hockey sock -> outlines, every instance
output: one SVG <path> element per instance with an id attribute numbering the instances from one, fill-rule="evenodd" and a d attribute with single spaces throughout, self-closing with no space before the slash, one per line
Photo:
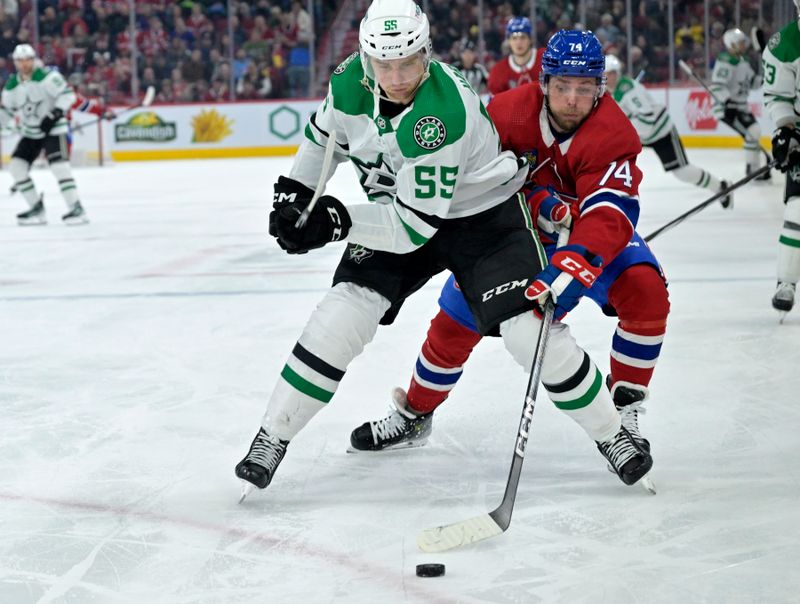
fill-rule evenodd
<path id="1" fill-rule="evenodd" d="M 686 183 L 709 189 L 713 191 L 718 191 L 721 187 L 721 183 L 719 179 L 715 177 L 705 170 L 690 164 L 672 170 L 671 173 L 680 180 Z"/>
<path id="2" fill-rule="evenodd" d="M 542 382 L 555 406 L 579 424 L 594 441 L 604 441 L 614 436 L 619 430 L 621 423 L 620 416 L 611 400 L 609 391 L 603 386 L 603 380 L 599 370 L 586 353 L 580 348 L 572 337 L 566 325 L 556 321 L 552 326 L 542 368 Z M 501 323 L 500 330 L 506 347 L 525 370 L 530 371 L 541 322 L 533 313 L 524 313 Z"/>
<path id="3" fill-rule="evenodd" d="M 800 197 L 792 197 L 787 200 L 784 212 L 784 221 L 780 232 L 778 252 L 777 275 L 779 282 L 797 283 L 800 278 Z"/>
<path id="4" fill-rule="evenodd" d="M 58 161 L 50 164 L 51 170 L 58 181 L 61 193 L 69 209 L 71 209 L 79 199 L 77 189 L 74 178 L 72 176 L 71 167 L 67 161 Z"/>
<path id="5" fill-rule="evenodd" d="M 621 381 L 647 387 L 651 379 L 659 357 L 666 330 L 667 318 L 670 306 L 665 282 L 653 266 L 645 264 L 630 267 L 620 274 L 609 290 L 609 302 L 615 309 L 620 319 L 613 337 L 610 364 L 612 380 L 610 387 L 616 382 Z"/>
<path id="6" fill-rule="evenodd" d="M 16 186 L 16 190 L 20 192 L 30 207 L 35 206 L 39 199 L 35 186 L 29 175 L 29 171 L 30 165 L 26 161 L 13 156 L 10 162 L 9 170 L 14 180 Z"/>
<path id="7" fill-rule="evenodd" d="M 756 171 L 760 166 L 760 160 L 761 150 L 759 142 L 760 136 L 760 128 L 757 122 L 751 125 L 747 130 L 747 135 L 744 142 L 744 147 L 746 163 L 750 168 L 750 171 Z"/>
<path id="8" fill-rule="evenodd" d="M 312 314 L 283 369 L 269 401 L 262 425 L 269 434 L 283 440 L 291 440 L 332 398 L 349 364 L 374 337 L 379 321 L 390 305 L 388 300 L 373 290 L 351 283 L 339 283 L 330 290 Z"/>
<path id="9" fill-rule="evenodd" d="M 431 322 L 428 333 L 417 360 L 407 395 L 409 407 L 420 414 L 430 413 L 445 400 L 463 373 L 463 365 L 469 357 L 474 347 L 482 339 L 479 334 L 460 324 L 441 310 Z"/>

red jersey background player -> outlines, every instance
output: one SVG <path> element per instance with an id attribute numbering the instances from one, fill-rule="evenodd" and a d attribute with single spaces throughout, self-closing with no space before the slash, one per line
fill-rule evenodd
<path id="1" fill-rule="evenodd" d="M 530 20 L 525 17 L 515 17 L 508 21 L 506 29 L 506 36 L 510 49 L 509 56 L 500 60 L 494 65 L 489 74 L 488 85 L 488 90 L 493 95 L 519 86 L 526 83 L 537 83 L 541 72 L 543 48 L 537 49 L 533 47 L 532 38 L 532 26 Z"/>

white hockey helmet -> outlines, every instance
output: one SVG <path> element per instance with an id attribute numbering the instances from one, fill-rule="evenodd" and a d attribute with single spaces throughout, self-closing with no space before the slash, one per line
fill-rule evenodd
<path id="1" fill-rule="evenodd" d="M 427 17 L 413 0 L 373 0 L 360 24 L 359 33 L 359 40 L 362 62 L 368 56 L 388 60 L 408 57 L 420 51 L 424 51 L 426 66 L 431 54 L 430 29 Z"/>
<path id="2" fill-rule="evenodd" d="M 621 74 L 623 70 L 622 64 L 618 57 L 610 54 L 605 56 L 605 68 L 604 70 L 606 73 L 611 72 L 615 72 Z"/>
<path id="3" fill-rule="evenodd" d="M 726 48 L 729 52 L 733 52 L 739 54 L 743 53 L 750 46 L 750 39 L 740 28 L 734 28 L 726 31 L 723 35 L 723 42 Z"/>
<path id="4" fill-rule="evenodd" d="M 18 44 L 14 49 L 12 55 L 12 59 L 15 61 L 25 59 L 36 59 L 36 52 L 30 44 Z"/>

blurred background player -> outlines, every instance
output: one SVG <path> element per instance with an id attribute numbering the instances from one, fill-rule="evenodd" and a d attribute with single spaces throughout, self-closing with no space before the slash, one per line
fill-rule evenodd
<path id="1" fill-rule="evenodd" d="M 715 116 L 743 136 L 746 165 L 746 174 L 756 170 L 761 166 L 762 151 L 759 140 L 761 135 L 760 127 L 748 106 L 748 97 L 750 90 L 760 88 L 762 78 L 756 74 L 745 56 L 750 44 L 750 39 L 742 30 L 735 28 L 726 31 L 722 37 L 726 49 L 717 56 L 709 85 L 714 105 L 713 109 Z M 767 172 L 755 180 L 768 180 L 771 174 Z"/>
<path id="2" fill-rule="evenodd" d="M 485 94 L 488 80 L 488 72 L 485 66 L 477 61 L 475 42 L 467 41 L 462 44 L 460 55 L 460 60 L 454 64 L 461 72 L 472 88 L 479 94 Z"/>
<path id="3" fill-rule="evenodd" d="M 676 127 L 672 121 L 666 107 L 653 99 L 644 86 L 637 81 L 624 75 L 621 62 L 615 55 L 607 55 L 605 67 L 607 90 L 633 124 L 643 146 L 652 148 L 658 156 L 665 171 L 669 172 L 681 181 L 717 192 L 727 188 L 727 183 L 704 170 L 689 163 Z M 723 207 L 731 207 L 732 197 L 730 193 L 721 200 Z"/>
<path id="4" fill-rule="evenodd" d="M 66 224 L 73 225 L 89 222 L 80 202 L 69 162 L 66 115 L 75 101 L 75 94 L 60 73 L 35 66 L 36 54 L 32 47 L 26 43 L 15 47 L 12 55 L 17 72 L 10 76 L 2 92 L 2 107 L 0 111 L 0 120 L 5 127 L 19 114 L 19 127 L 22 138 L 13 152 L 9 170 L 14 180 L 15 187 L 23 196 L 31 209 L 16 215 L 19 225 L 46 224 L 46 215 L 42 196 L 38 194 L 30 175 L 30 167 L 43 149 L 50 168 L 57 180 L 68 210 L 61 218 Z"/>
<path id="5" fill-rule="evenodd" d="M 412 0 L 374 0 L 360 24 L 360 56 L 353 55 L 333 71 L 327 97 L 310 119 L 289 175 L 277 181 L 269 231 L 289 253 L 303 253 L 333 241 L 348 240 L 331 288 L 310 317 L 279 378 L 249 452 L 235 468 L 246 493 L 250 487 L 267 488 L 292 439 L 332 399 L 350 363 L 374 337 L 379 324 L 391 324 L 404 300 L 437 273 L 449 269 L 457 276 L 481 334 L 497 329 L 515 360 L 529 372 L 541 323 L 530 310 L 552 290 L 546 287 L 531 295 L 524 286 L 548 282 L 552 273 L 544 269 L 543 251 L 530 228 L 530 216 L 518 191 L 527 179 L 528 165 L 500 147 L 498 136 L 477 95 L 451 66 L 432 60 L 428 18 Z M 581 404 L 564 411 L 587 432 L 622 481 L 632 485 L 648 471 L 653 461 L 626 430 L 608 392 L 594 379 L 600 372 L 563 326 L 554 325 L 542 367 L 542 380 L 561 386 L 554 400 L 579 400 Z M 297 228 L 298 214 L 307 207 L 323 170 L 323 178 L 330 178 L 336 167 L 323 168 L 323 154 L 333 136 L 335 163 L 351 160 L 360 171 L 372 167 L 362 182 L 366 194 L 381 201 L 345 206 L 330 195 L 321 196 L 305 227 Z M 576 276 L 564 269 L 558 301 L 573 292 L 583 271 L 597 270 L 573 248 L 564 252 Z"/>
<path id="6" fill-rule="evenodd" d="M 638 425 L 638 408 L 648 396 L 648 386 L 657 362 L 665 332 L 669 305 L 665 280 L 655 257 L 633 228 L 638 216 L 638 184 L 642 177 L 635 160 L 641 149 L 637 133 L 613 101 L 603 94 L 603 53 L 599 42 L 591 32 L 561 31 L 551 38 L 544 53 L 541 86 L 526 86 L 494 96 L 487 108 L 500 136 L 502 148 L 533 159 L 532 171 L 534 186 L 528 200 L 541 239 L 551 260 L 544 286 L 555 293 L 559 318 L 574 307 L 585 294 L 599 304 L 606 314 L 620 316 L 612 344 L 611 372 L 607 382 L 625 428 L 649 456 L 650 443 L 641 436 Z M 464 365 L 481 336 L 452 275 L 441 292 L 439 314 L 434 318 L 416 364 L 408 393 L 397 387 L 393 392 L 393 406 L 387 417 L 358 426 L 350 436 L 353 450 L 378 450 L 423 444 L 431 430 L 433 410 L 443 402 L 462 374 Z M 569 262 L 590 263 L 594 279 L 561 291 L 563 254 L 570 254 Z M 559 409 L 577 412 L 585 402 L 566 395 L 575 384 L 542 380 L 545 388 Z M 559 229 L 571 227 L 569 245 L 555 249 Z M 598 369 L 583 378 L 605 389 Z M 539 124 L 548 124 L 543 132 Z"/>
<path id="7" fill-rule="evenodd" d="M 526 83 L 538 82 L 539 74 L 541 70 L 541 58 L 545 48 L 537 49 L 533 47 L 531 21 L 526 17 L 514 17 L 509 20 L 506 29 L 506 40 L 510 51 L 507 58 L 498 60 L 489 73 L 488 86 L 490 94 L 496 94 L 516 87 Z"/>
<path id="8" fill-rule="evenodd" d="M 800 134 L 797 129 L 800 118 L 800 31 L 800 21 L 794 20 L 772 36 L 763 52 L 765 106 L 776 127 L 772 143 L 773 156 L 782 172 L 786 172 L 786 182 L 783 195 L 785 206 L 782 228 L 779 239 L 777 269 L 777 288 L 772 300 L 773 307 L 784 314 L 791 310 L 794 304 L 796 284 L 800 278 Z M 800 0 L 794 1 L 800 12 Z"/>

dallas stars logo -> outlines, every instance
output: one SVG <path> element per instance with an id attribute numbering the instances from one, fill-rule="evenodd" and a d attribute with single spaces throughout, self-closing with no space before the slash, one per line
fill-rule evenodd
<path id="1" fill-rule="evenodd" d="M 395 175 L 390 166 L 384 161 L 382 153 L 379 153 L 375 162 L 364 161 L 354 156 L 350 156 L 358 172 L 360 183 L 368 198 L 372 201 L 377 201 L 380 197 L 384 197 L 388 200 L 393 200 L 397 187 Z"/>
<path id="2" fill-rule="evenodd" d="M 414 138 L 418 145 L 425 149 L 434 149 L 442 145 L 446 137 L 446 130 L 442 121 L 434 116 L 425 116 L 417 121 L 414 127 Z"/>

